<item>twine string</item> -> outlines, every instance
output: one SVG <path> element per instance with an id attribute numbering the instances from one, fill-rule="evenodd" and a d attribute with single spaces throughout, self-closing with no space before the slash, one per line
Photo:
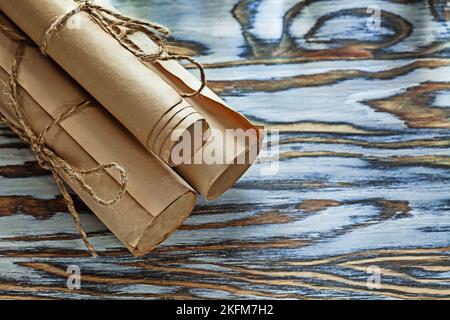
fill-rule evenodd
<path id="1" fill-rule="evenodd" d="M 17 119 L 17 124 L 7 119 L 4 115 L 0 113 L 0 120 L 7 124 L 13 132 L 17 134 L 19 138 L 29 145 L 34 153 L 39 165 L 43 168 L 51 172 L 57 185 L 58 186 L 69 211 L 73 218 L 74 224 L 81 236 L 85 246 L 94 257 L 98 256 L 87 235 L 81 223 L 79 214 L 75 208 L 73 200 L 64 183 L 62 174 L 64 174 L 70 179 L 74 181 L 98 203 L 103 206 L 111 206 L 117 203 L 123 196 L 126 191 L 127 181 L 127 175 L 123 167 L 114 162 L 99 165 L 93 168 L 85 170 L 76 168 L 55 152 L 46 145 L 45 138 L 50 130 L 75 113 L 89 105 L 91 101 L 87 101 L 72 106 L 53 120 L 38 134 L 34 132 L 24 115 L 23 108 L 19 102 L 18 81 L 19 66 L 23 59 L 28 39 L 11 29 L 1 25 L 0 29 L 13 39 L 18 42 L 18 46 L 14 56 L 8 83 L 8 95 Z M 107 169 L 114 169 L 120 174 L 119 190 L 113 199 L 107 200 L 103 199 L 85 179 L 94 174 L 105 174 Z"/>
<path id="2" fill-rule="evenodd" d="M 76 3 L 76 7 L 52 23 L 52 24 L 46 32 L 40 45 L 41 52 L 47 56 L 47 49 L 52 38 L 69 19 L 80 12 L 85 12 L 106 32 L 114 38 L 125 48 L 132 53 L 143 62 L 152 63 L 158 61 L 167 61 L 171 60 L 184 61 L 188 61 L 197 67 L 200 73 L 200 79 L 201 83 L 200 88 L 191 93 L 182 93 L 181 97 L 193 97 L 201 93 L 206 86 L 206 78 L 205 71 L 202 65 L 192 57 L 186 55 L 169 53 L 167 39 L 170 34 L 170 30 L 159 24 L 152 22 L 131 18 L 110 10 L 87 0 Z M 134 42 L 129 37 L 138 32 L 142 33 L 156 44 L 157 49 L 155 53 L 147 53 Z"/>
<path id="3" fill-rule="evenodd" d="M 14 29 L 0 23 L 0 31 L 4 33 L 7 37 L 14 41 L 19 42 L 23 42 L 28 45 L 35 46 L 34 42 L 33 42 L 27 37 L 23 34 Z"/>

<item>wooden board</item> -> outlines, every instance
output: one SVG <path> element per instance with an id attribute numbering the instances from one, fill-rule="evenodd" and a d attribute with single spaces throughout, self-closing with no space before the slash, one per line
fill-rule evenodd
<path id="1" fill-rule="evenodd" d="M 83 223 L 102 258 L 92 259 L 85 250 L 50 176 L 38 168 L 30 151 L 3 126 L 0 130 L 0 298 L 344 298 L 369 299 L 450 298 L 450 41 L 449 10 L 445 1 L 372 0 L 350 1 L 322 0 L 233 0 L 211 1 L 113 0 L 113 4 L 127 14 L 160 22 L 171 27 L 178 50 L 197 56 L 206 67 L 210 85 L 235 108 L 268 128 L 280 130 L 279 170 L 276 175 L 267 175 L 268 158 L 262 158 L 233 189 L 215 202 L 201 201 L 191 216 L 177 233 L 151 254 L 143 258 L 133 258 L 93 215 L 79 203 Z M 68 265 L 81 267 L 81 290 L 70 290 L 66 285 Z M 381 28 L 368 27 L 367 7 L 376 5 L 381 9 Z M 377 270 L 381 271 L 381 287 L 369 289 L 367 283 Z"/>

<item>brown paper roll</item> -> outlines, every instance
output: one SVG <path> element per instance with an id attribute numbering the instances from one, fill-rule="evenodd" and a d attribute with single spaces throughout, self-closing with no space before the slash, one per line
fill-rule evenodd
<path id="1" fill-rule="evenodd" d="M 61 125 L 51 130 L 45 142 L 61 156 L 74 166 L 81 169 L 91 168 L 101 163 L 118 162 L 127 172 L 129 181 L 127 191 L 122 199 L 115 206 L 103 207 L 96 202 L 75 183 L 65 176 L 65 180 L 109 229 L 121 240 L 134 255 L 143 255 L 169 236 L 180 225 L 193 209 L 196 199 L 196 194 L 172 169 L 152 154 L 148 152 L 113 118 L 95 101 L 90 106 L 64 120 Z M 18 82 L 25 115 L 34 130 L 38 133 L 57 116 L 69 108 L 69 104 L 79 103 L 92 98 L 58 67 L 42 55 L 35 48 L 27 47 L 23 61 L 20 65 Z M 1 83 L 7 83 L 12 62 L 18 44 L 0 32 L 0 75 Z M 119 177 L 109 170 L 107 174 L 90 176 L 89 182 L 99 194 L 108 198 L 113 197 L 119 187 Z M 0 110 L 12 121 L 16 121 L 6 94 L 7 86 L 1 85 Z M 6 21 L 0 17 L 0 24 Z"/>
<path id="2" fill-rule="evenodd" d="M 143 145 L 168 163 L 171 163 L 167 156 L 180 139 L 182 132 L 167 142 L 165 131 L 162 135 L 155 128 L 159 124 L 158 128 L 165 128 L 171 118 L 164 116 L 171 112 L 178 113 L 186 107 L 186 101 L 157 74 L 151 64 L 147 67 L 136 57 L 122 46 L 91 19 L 87 13 L 82 12 L 71 18 L 79 19 L 76 28 L 71 27 L 69 19 L 68 25 L 63 26 L 51 40 L 47 49 L 47 53 L 126 127 Z M 37 45 L 41 43 L 47 30 L 57 18 L 61 17 L 77 6 L 73 0 L 0 0 L 0 9 L 24 31 Z M 207 121 L 197 111 L 197 117 L 189 117 L 190 123 L 183 122 L 183 129 L 192 133 L 197 122 L 203 128 L 208 129 Z M 154 141 L 149 139 L 155 135 L 164 141 Z M 154 145 L 163 146 L 157 150 Z M 178 127 L 171 127 L 174 131 Z"/>

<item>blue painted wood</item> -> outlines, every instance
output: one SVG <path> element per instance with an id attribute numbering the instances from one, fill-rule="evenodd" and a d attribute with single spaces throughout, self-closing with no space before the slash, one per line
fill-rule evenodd
<path id="1" fill-rule="evenodd" d="M 280 143 L 273 148 L 280 159 L 277 175 L 261 174 L 269 159 L 263 156 L 233 189 L 214 202 L 201 201 L 191 216 L 176 234 L 145 258 L 133 258 L 86 208 L 81 219 L 101 257 L 93 260 L 84 249 L 51 179 L 37 169 L 31 153 L 5 128 L 0 130 L 0 298 L 324 298 L 387 299 L 429 298 L 446 299 L 450 298 L 450 105 L 449 12 L 444 1 L 352 1 L 235 0 L 213 1 L 111 0 L 112 4 L 124 13 L 141 18 L 147 18 L 171 26 L 173 39 L 180 49 L 195 55 L 206 67 L 211 86 L 239 111 L 270 128 L 280 130 Z M 66 285 L 68 265 L 81 267 L 81 290 L 69 290 Z M 374 5 L 381 9 L 381 30 L 371 30 L 367 25 L 367 7 Z M 377 267 L 381 273 L 381 288 L 370 289 L 366 283 Z"/>

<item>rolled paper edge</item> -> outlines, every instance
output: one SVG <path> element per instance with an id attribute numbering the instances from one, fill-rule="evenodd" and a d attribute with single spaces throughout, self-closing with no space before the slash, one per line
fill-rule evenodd
<path id="1" fill-rule="evenodd" d="M 197 152 L 200 151 L 207 141 L 207 139 L 203 139 L 203 132 L 207 132 L 210 127 L 206 119 L 202 116 L 193 108 L 190 107 L 179 113 L 180 117 L 174 117 L 170 122 L 168 127 L 162 130 L 153 148 L 153 152 L 158 155 L 158 157 L 171 166 L 172 164 L 171 157 L 173 148 L 181 141 L 187 132 L 190 137 L 194 137 L 196 140 L 201 139 L 200 143 L 191 143 L 191 155 L 193 155 Z M 196 138 L 196 128 L 201 128 L 202 132 L 202 136 Z"/>
<path id="2" fill-rule="evenodd" d="M 190 107 L 188 107 L 181 110 L 174 115 L 171 119 L 167 121 L 165 125 L 158 134 L 152 147 L 153 152 L 158 155 L 162 154 L 162 150 L 167 138 L 170 137 L 178 139 L 183 135 L 185 131 L 180 132 L 174 130 L 181 129 L 180 124 L 188 117 L 193 114 L 197 114 L 196 110 Z"/>
<path id="3" fill-rule="evenodd" d="M 193 188 L 201 194 L 208 200 L 214 200 L 220 196 L 229 189 L 240 179 L 256 160 L 263 143 L 264 136 L 262 133 L 262 127 L 255 127 L 257 130 L 257 141 L 247 145 L 239 154 L 228 160 L 228 164 L 183 164 L 174 167 L 175 171 L 189 181 Z M 242 164 L 238 163 L 238 159 L 246 159 Z M 199 176 L 206 177 L 202 180 L 193 178 Z M 197 154 L 193 157 L 196 158 Z"/>
<path id="4" fill-rule="evenodd" d="M 147 142 L 147 148 L 152 149 L 156 141 L 162 130 L 166 127 L 168 122 L 180 112 L 185 109 L 189 107 L 189 105 L 188 104 L 183 102 L 183 100 L 180 100 L 180 102 L 171 108 L 158 120 L 157 124 L 153 127 L 151 132 L 149 135 Z"/>
<path id="5" fill-rule="evenodd" d="M 196 127 L 203 129 L 207 123 L 198 113 L 194 112 L 185 117 L 177 126 L 176 130 L 180 130 L 181 135 L 174 135 L 169 133 L 163 142 L 159 156 L 161 159 L 170 165 L 173 165 L 172 156 L 174 148 L 178 143 L 184 143 L 185 133 L 190 133 L 186 136 L 188 136 L 192 142 L 190 144 L 191 156 L 201 149 L 205 141 L 200 142 L 202 144 L 194 143 L 194 140 L 202 139 L 202 137 L 196 137 Z"/>
<path id="6" fill-rule="evenodd" d="M 206 119 L 200 119 L 189 126 L 185 131 L 189 133 L 189 136 L 194 138 L 191 138 L 191 147 L 192 145 L 190 157 L 192 159 L 197 152 L 200 152 L 206 144 L 212 135 L 211 133 L 210 126 Z M 165 157 L 168 161 L 169 166 L 174 167 L 177 165 L 173 160 L 172 155 L 173 157 L 173 149 L 178 143 L 182 142 L 180 138 L 171 148 L 166 150 L 166 153 L 160 157 Z M 201 144 L 197 144 L 194 140 L 196 135 L 197 127 L 201 129 L 202 138 L 203 140 Z"/>
<path id="7" fill-rule="evenodd" d="M 137 257 L 143 256 L 152 251 L 156 247 L 172 235 L 187 218 L 195 207 L 197 198 L 196 194 L 193 190 L 189 190 L 178 198 L 153 220 L 151 224 L 147 226 L 140 238 L 135 241 L 135 243 L 129 243 L 128 246 L 133 255 Z M 163 236 L 155 237 L 155 234 L 163 234 Z M 156 229 L 159 232 L 155 232 Z"/>
<path id="8" fill-rule="evenodd" d="M 224 167 L 223 169 L 217 176 L 213 181 L 213 182 L 207 190 L 204 190 L 204 193 L 207 200 L 213 200 L 219 197 L 228 190 L 243 176 L 256 160 L 258 154 L 263 142 L 263 136 L 258 136 L 258 144 L 253 144 L 247 147 L 244 152 L 237 156 L 233 161 L 242 157 L 247 159 L 249 155 L 255 152 L 256 157 L 247 162 L 243 164 L 238 164 L 234 163 Z"/>

